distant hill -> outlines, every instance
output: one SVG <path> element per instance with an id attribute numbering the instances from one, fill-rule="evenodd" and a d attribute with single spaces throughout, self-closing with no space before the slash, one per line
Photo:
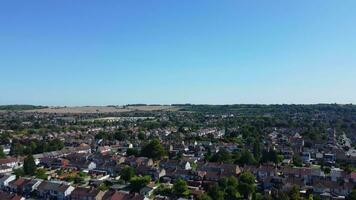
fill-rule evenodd
<path id="1" fill-rule="evenodd" d="M 0 110 L 13 111 L 21 111 L 28 110 L 39 109 L 48 108 L 47 106 L 43 106 L 27 105 L 0 105 Z"/>

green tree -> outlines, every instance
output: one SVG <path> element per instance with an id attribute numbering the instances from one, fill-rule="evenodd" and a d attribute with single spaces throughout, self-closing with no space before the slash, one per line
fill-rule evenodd
<path id="1" fill-rule="evenodd" d="M 214 200 L 207 194 L 201 194 L 203 195 L 199 195 L 197 198 L 197 200 Z"/>
<path id="2" fill-rule="evenodd" d="M 229 152 L 225 149 L 220 149 L 219 152 L 218 152 L 211 157 L 210 161 L 213 162 L 227 162 L 231 160 L 231 156 L 230 152 Z"/>
<path id="3" fill-rule="evenodd" d="M 108 181 L 104 181 L 103 183 L 99 185 L 98 189 L 102 191 L 105 191 L 109 189 L 112 185 L 112 183 Z"/>
<path id="4" fill-rule="evenodd" d="M 253 155 L 249 150 L 245 149 L 246 150 L 243 150 L 241 155 L 238 161 L 239 164 L 243 165 L 247 164 L 245 165 L 248 165 L 256 164 L 256 161 Z"/>
<path id="5" fill-rule="evenodd" d="M 119 141 L 123 141 L 128 138 L 128 136 L 125 132 L 121 131 L 119 131 L 115 132 L 115 136 L 114 134 L 115 139 Z"/>
<path id="6" fill-rule="evenodd" d="M 207 147 L 207 152 L 204 157 L 205 157 L 205 159 L 209 161 L 209 159 L 210 161 L 212 157 L 212 153 L 210 147 Z"/>
<path id="7" fill-rule="evenodd" d="M 255 185 L 255 178 L 253 174 L 249 172 L 243 172 L 240 176 L 238 188 L 238 192 L 239 191 L 241 195 L 243 195 L 246 199 L 251 197 L 251 195 L 255 190 L 256 186 Z"/>
<path id="8" fill-rule="evenodd" d="M 160 185 L 154 192 L 155 195 L 169 196 L 172 195 L 172 189 L 169 187 L 162 185 Z"/>
<path id="9" fill-rule="evenodd" d="M 186 182 L 187 181 L 181 180 L 183 179 L 179 179 L 174 183 L 173 188 L 173 190 L 174 194 L 178 197 L 186 197 L 188 196 L 190 192 L 188 188 L 188 186 Z"/>
<path id="10" fill-rule="evenodd" d="M 300 197 L 300 193 L 298 187 L 294 186 L 294 188 L 293 186 L 289 193 L 290 200 L 301 200 L 302 198 Z"/>
<path id="11" fill-rule="evenodd" d="M 151 182 L 151 178 L 150 176 L 146 176 L 140 177 L 136 176 L 132 178 L 131 178 L 130 182 L 130 186 L 131 186 L 133 192 L 139 192 L 140 190 L 141 189 Z"/>
<path id="12" fill-rule="evenodd" d="M 216 185 L 214 185 L 208 190 L 208 194 L 212 199 L 217 200 L 224 200 L 225 193 L 223 193 L 225 192 L 221 190 L 219 186 L 215 184 Z"/>
<path id="13" fill-rule="evenodd" d="M 228 187 L 228 178 L 226 177 L 224 177 L 220 179 L 218 183 L 218 184 L 220 188 L 224 188 Z"/>
<path id="14" fill-rule="evenodd" d="M 225 199 L 230 200 L 232 200 L 237 199 L 238 193 L 237 188 L 238 184 L 238 180 L 235 177 L 231 176 L 229 177 L 224 177 L 220 179 L 218 184 L 221 190 L 224 191 L 225 195 Z"/>
<path id="15" fill-rule="evenodd" d="M 272 149 L 270 151 L 264 150 L 262 153 L 262 159 L 261 161 L 265 163 L 266 162 L 273 162 L 277 164 L 278 163 L 282 161 L 283 157 L 279 156 L 277 151 L 276 151 Z"/>
<path id="16" fill-rule="evenodd" d="M 295 154 L 293 157 L 293 164 L 298 167 L 302 167 L 302 160 L 298 154 Z"/>
<path id="17" fill-rule="evenodd" d="M 271 196 L 267 194 L 263 195 L 260 193 L 254 193 L 253 196 L 253 198 L 251 199 L 256 200 L 272 200 L 272 197 Z"/>
<path id="18" fill-rule="evenodd" d="M 59 139 L 55 139 L 51 141 L 50 140 L 48 147 L 48 151 L 53 151 L 60 150 L 64 148 L 64 144 L 63 141 L 62 141 Z"/>
<path id="19" fill-rule="evenodd" d="M 236 200 L 238 196 L 238 192 L 237 187 L 229 186 L 225 189 L 225 199 L 230 200 Z"/>
<path id="20" fill-rule="evenodd" d="M 127 182 L 128 181 L 130 181 L 132 177 L 136 176 L 135 175 L 135 172 L 133 168 L 129 166 L 125 166 L 121 171 L 120 173 L 121 179 L 122 179 Z"/>
<path id="21" fill-rule="evenodd" d="M 35 174 L 36 178 L 40 179 L 47 180 L 48 176 L 46 173 L 46 170 L 44 169 L 39 168 L 41 169 L 37 169 Z"/>
<path id="22" fill-rule="evenodd" d="M 31 141 L 29 144 L 29 148 L 30 148 L 32 153 L 34 153 L 36 151 L 37 147 L 37 145 L 35 141 Z"/>
<path id="23" fill-rule="evenodd" d="M 23 169 L 24 168 L 17 168 L 19 169 L 14 169 L 13 172 L 16 176 L 18 178 L 25 175 L 25 173 Z"/>
<path id="24" fill-rule="evenodd" d="M 138 137 L 139 140 L 145 140 L 146 136 L 144 132 L 140 131 L 142 132 L 139 132 Z"/>
<path id="25" fill-rule="evenodd" d="M 127 148 L 126 155 L 129 156 L 138 156 L 139 155 L 139 151 L 135 148 L 129 148 L 128 150 Z"/>
<path id="26" fill-rule="evenodd" d="M 29 155 L 25 158 L 24 162 L 24 166 L 23 164 L 24 171 L 26 175 L 31 175 L 31 176 L 35 174 L 36 170 L 36 164 L 34 159 L 32 155 Z"/>
<path id="27" fill-rule="evenodd" d="M 325 174 L 330 174 L 331 170 L 330 167 L 324 167 L 323 170 Z"/>
<path id="28" fill-rule="evenodd" d="M 236 177 L 232 176 L 231 176 L 229 177 L 228 178 L 228 185 L 233 187 L 237 187 L 238 185 L 238 181 Z"/>
<path id="29" fill-rule="evenodd" d="M 259 141 L 255 140 L 254 142 L 253 149 L 253 154 L 256 161 L 259 162 L 261 158 L 261 145 Z"/>
<path id="30" fill-rule="evenodd" d="M 0 158 L 5 158 L 6 156 L 4 152 L 3 146 L 0 145 Z"/>
<path id="31" fill-rule="evenodd" d="M 17 142 L 16 143 L 12 143 L 10 150 L 10 155 L 19 156 L 19 155 L 23 155 L 24 153 L 24 146 L 21 144 Z"/>
<path id="32" fill-rule="evenodd" d="M 165 150 L 161 144 L 160 144 L 159 140 L 155 139 L 154 139 L 143 147 L 141 151 L 141 155 L 145 157 L 147 157 L 158 160 L 160 159 L 167 154 Z"/>

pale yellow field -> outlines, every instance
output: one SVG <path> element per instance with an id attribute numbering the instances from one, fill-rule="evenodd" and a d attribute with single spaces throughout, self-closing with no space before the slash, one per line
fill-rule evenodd
<path id="1" fill-rule="evenodd" d="M 179 108 L 172 106 L 127 106 L 124 108 L 120 106 L 121 107 L 117 107 L 97 106 L 84 106 L 82 107 L 53 107 L 41 109 L 30 110 L 24 111 L 26 112 L 30 112 L 51 113 L 105 113 L 120 112 L 141 111 L 153 111 L 162 110 L 171 111 L 175 111 Z"/>

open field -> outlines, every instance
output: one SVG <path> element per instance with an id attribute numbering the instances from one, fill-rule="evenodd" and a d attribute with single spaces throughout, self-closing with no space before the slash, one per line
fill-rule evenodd
<path id="1" fill-rule="evenodd" d="M 141 111 L 159 111 L 157 110 L 173 111 L 178 110 L 178 108 L 174 106 L 158 105 L 148 105 L 146 106 L 115 106 L 117 107 L 111 106 L 94 106 L 72 107 L 51 107 L 47 108 L 30 110 L 26 110 L 25 112 L 31 112 L 50 113 L 107 113 L 120 112 Z"/>

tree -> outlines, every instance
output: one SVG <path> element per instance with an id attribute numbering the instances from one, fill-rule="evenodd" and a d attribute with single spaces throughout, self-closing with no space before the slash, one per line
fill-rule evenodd
<path id="1" fill-rule="evenodd" d="M 135 172 L 133 168 L 129 166 L 125 166 L 121 171 L 120 173 L 121 179 L 122 179 L 127 182 L 128 181 L 130 181 L 132 177 L 136 176 L 135 175 Z"/>
<path id="2" fill-rule="evenodd" d="M 205 159 L 209 161 L 212 157 L 212 153 L 210 147 L 207 147 L 207 152 L 204 157 L 205 157 Z"/>
<path id="3" fill-rule="evenodd" d="M 138 137 L 139 140 L 145 140 L 146 136 L 144 132 L 140 131 L 142 132 L 139 132 Z"/>
<path id="4" fill-rule="evenodd" d="M 255 140 L 253 147 L 253 154 L 256 161 L 259 162 L 261 158 L 261 145 L 259 141 Z"/>
<path id="5" fill-rule="evenodd" d="M 23 145 L 17 142 L 16 143 L 12 143 L 10 150 L 10 155 L 18 156 L 19 155 L 23 155 L 24 153 L 24 149 Z"/>
<path id="6" fill-rule="evenodd" d="M 155 195 L 170 196 L 172 195 L 172 188 L 169 187 L 164 185 L 160 185 L 154 192 Z"/>
<path id="7" fill-rule="evenodd" d="M 31 176 L 35 174 L 36 170 L 36 164 L 32 155 L 30 155 L 26 157 L 24 161 L 24 166 L 23 164 L 24 171 L 26 175 L 31 175 Z"/>
<path id="8" fill-rule="evenodd" d="M 162 158 L 162 157 L 166 155 L 166 152 L 162 145 L 160 144 L 159 140 L 155 139 L 154 139 L 143 147 L 141 151 L 141 155 L 145 157 L 147 157 L 158 160 Z"/>
<path id="9" fill-rule="evenodd" d="M 224 188 L 228 187 L 228 178 L 226 177 L 224 177 L 220 179 L 218 183 L 218 184 L 220 188 Z"/>
<path id="10" fill-rule="evenodd" d="M 121 131 L 116 131 L 114 136 L 116 140 L 121 141 L 125 141 L 123 140 L 127 139 L 128 136 L 125 132 Z"/>
<path id="11" fill-rule="evenodd" d="M 323 170 L 325 174 L 330 174 L 331 170 L 330 167 L 324 167 Z"/>
<path id="12" fill-rule="evenodd" d="M 135 148 L 129 148 L 128 150 L 127 148 L 126 155 L 129 156 L 138 156 L 139 155 L 139 151 Z"/>
<path id="13" fill-rule="evenodd" d="M 6 156 L 3 150 L 5 150 L 2 148 L 4 147 L 0 145 L 0 158 L 5 158 Z"/>
<path id="14" fill-rule="evenodd" d="M 36 178 L 40 179 L 47 180 L 48 176 L 46 173 L 47 172 L 43 169 L 37 169 L 35 174 Z"/>
<path id="15" fill-rule="evenodd" d="M 239 181 L 238 190 L 239 191 L 241 195 L 243 195 L 246 199 L 250 197 L 251 195 L 255 190 L 255 179 L 254 175 L 249 172 L 243 172 L 240 177 Z"/>
<path id="16" fill-rule="evenodd" d="M 278 163 L 282 161 L 283 159 L 283 157 L 279 156 L 277 152 L 278 151 L 276 151 L 272 149 L 270 151 L 264 150 L 262 153 L 262 159 L 261 161 L 265 163 L 266 162 L 273 162 L 277 164 Z"/>
<path id="17" fill-rule="evenodd" d="M 197 198 L 197 200 L 212 200 L 212 198 L 207 194 L 201 194 L 203 195 L 199 195 Z"/>
<path id="18" fill-rule="evenodd" d="M 225 199 L 230 200 L 236 200 L 238 195 L 237 187 L 229 186 L 225 189 Z"/>
<path id="19" fill-rule="evenodd" d="M 219 186 L 215 184 L 216 185 L 214 185 L 208 190 L 208 194 L 212 199 L 217 200 L 224 200 L 225 193 L 223 192 L 225 191 L 220 190 Z"/>
<path id="20" fill-rule="evenodd" d="M 183 179 L 178 179 L 173 186 L 173 190 L 174 194 L 178 197 L 186 197 L 188 196 L 190 192 L 188 188 L 188 186 L 186 182 L 187 181 L 181 180 Z"/>
<path id="21" fill-rule="evenodd" d="M 229 153 L 226 149 L 220 149 L 217 153 L 212 156 L 210 160 L 212 162 L 226 162 L 230 161 L 231 157 L 230 151 Z"/>
<path id="22" fill-rule="evenodd" d="M 299 189 L 295 186 L 293 187 L 292 188 L 289 193 L 290 200 L 301 200 Z"/>
<path id="23" fill-rule="evenodd" d="M 228 186 L 237 187 L 238 185 L 238 181 L 236 177 L 232 176 L 231 175 L 228 179 Z"/>
<path id="24" fill-rule="evenodd" d="M 14 169 L 13 172 L 16 176 L 17 178 L 21 177 L 25 175 L 25 173 L 23 169 L 24 168 L 17 168 L 19 169 Z"/>
<path id="25" fill-rule="evenodd" d="M 225 195 L 224 198 L 229 200 L 233 200 L 237 199 L 238 195 L 237 186 L 238 188 L 238 181 L 235 177 L 231 176 L 229 177 L 224 177 L 220 179 L 218 184 L 221 190 L 224 191 Z"/>
<path id="26" fill-rule="evenodd" d="M 293 164 L 298 167 L 302 167 L 302 160 L 299 155 L 295 154 L 293 157 Z"/>
<path id="27" fill-rule="evenodd" d="M 256 160 L 255 160 L 253 155 L 252 154 L 249 150 L 245 149 L 245 151 L 244 149 L 238 161 L 239 164 L 243 165 L 247 164 L 248 165 L 256 164 Z"/>
<path id="28" fill-rule="evenodd" d="M 272 200 L 272 197 L 271 196 L 267 194 L 263 195 L 260 193 L 254 193 L 253 196 L 253 198 L 251 199 L 256 200 Z"/>
<path id="29" fill-rule="evenodd" d="M 48 150 L 51 151 L 62 150 L 60 149 L 64 148 L 64 144 L 63 141 L 62 141 L 59 139 L 55 139 L 49 142 Z"/>
<path id="30" fill-rule="evenodd" d="M 108 181 L 104 181 L 103 183 L 99 185 L 98 189 L 102 191 L 104 191 L 108 190 L 111 185 L 112 187 L 112 183 Z"/>
<path id="31" fill-rule="evenodd" d="M 151 178 L 150 176 L 146 176 L 140 177 L 136 176 L 132 178 L 131 178 L 130 182 L 130 186 L 131 186 L 133 192 L 139 192 L 140 190 L 141 189 L 151 182 Z"/>
<path id="32" fill-rule="evenodd" d="M 235 187 L 237 187 L 238 183 L 238 179 L 237 181 L 236 177 L 232 176 L 228 177 L 224 177 L 219 180 L 219 184 L 220 188 L 224 189 L 230 186 Z"/>

